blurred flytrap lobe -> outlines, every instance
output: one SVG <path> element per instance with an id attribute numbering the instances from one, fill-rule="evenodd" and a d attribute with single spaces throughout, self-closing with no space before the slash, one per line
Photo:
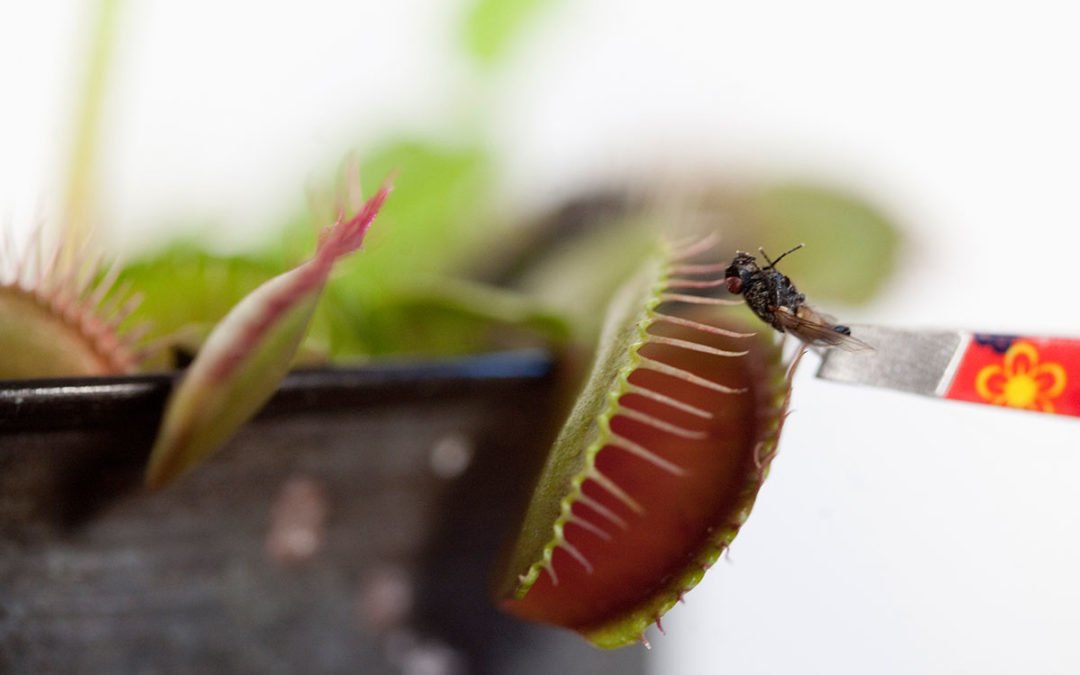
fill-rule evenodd
<path id="1" fill-rule="evenodd" d="M 643 640 L 645 627 L 657 621 L 698 581 L 734 538 L 747 517 L 773 457 L 785 415 L 795 362 L 785 362 L 780 345 L 772 332 L 754 333 L 743 303 L 706 292 L 723 284 L 722 261 L 696 262 L 696 255 L 711 249 L 712 237 L 682 249 L 661 242 L 616 295 L 608 310 L 590 373 L 548 456 L 507 559 L 497 592 L 503 608 L 520 617 L 573 629 L 598 646 L 610 649 Z"/>
<path id="2" fill-rule="evenodd" d="M 33 229 L 27 243 L 21 249 L 14 244 L 9 232 L 4 232 L 0 249 L 0 379 L 44 378 L 126 374 L 133 372 L 146 355 L 139 346 L 143 328 L 130 329 L 126 320 L 139 301 L 139 297 L 130 293 L 127 286 L 116 284 L 118 267 L 104 265 L 101 256 L 90 253 L 91 245 L 87 243 L 76 250 L 63 235 L 51 237 L 42 223 Z"/>
<path id="3" fill-rule="evenodd" d="M 315 254 L 309 261 L 266 282 L 239 302 L 212 331 L 168 401 L 161 429 L 151 453 L 145 482 L 152 488 L 162 487 L 206 458 L 257 412 L 273 393 L 286 373 L 306 332 L 322 291 L 336 262 L 361 247 L 369 229 L 392 188 L 388 181 L 349 218 L 339 215 L 336 223 L 321 232 Z"/>

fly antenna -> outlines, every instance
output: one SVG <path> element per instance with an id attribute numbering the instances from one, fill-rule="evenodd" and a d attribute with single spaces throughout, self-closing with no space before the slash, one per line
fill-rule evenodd
<path id="1" fill-rule="evenodd" d="M 780 255 L 776 260 L 771 260 L 764 251 L 763 247 L 759 247 L 759 251 L 765 260 L 769 263 L 768 267 L 774 269 L 775 269 L 777 264 L 785 257 L 790 254 L 804 247 L 806 243 L 801 243 Z"/>

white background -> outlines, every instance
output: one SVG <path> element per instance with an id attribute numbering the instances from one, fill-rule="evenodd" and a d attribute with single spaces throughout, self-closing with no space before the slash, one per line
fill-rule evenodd
<path id="1" fill-rule="evenodd" d="M 108 115 L 104 209 L 118 243 L 135 248 L 165 236 L 146 224 L 212 218 L 231 224 L 223 242 L 237 246 L 258 236 L 259 223 L 300 199 L 305 181 L 348 149 L 341 146 L 395 129 L 441 129 L 475 117 L 499 140 L 504 164 L 502 190 L 508 202 L 539 206 L 594 176 L 704 163 L 740 176 L 790 175 L 823 179 L 863 191 L 904 223 L 909 239 L 901 273 L 878 303 L 843 318 L 901 325 L 1080 335 L 1077 293 L 1080 155 L 1079 21 L 1067 3 L 1025 3 L 1007 11 L 978 2 L 632 2 L 609 0 L 566 2 L 544 19 L 493 84 L 485 87 L 452 48 L 455 4 L 436 0 L 296 3 L 297 9 L 269 9 L 264 2 L 129 2 Z M 1080 673 L 1080 422 L 816 382 L 810 366 L 799 375 L 791 418 L 772 475 L 732 553 L 665 621 L 668 637 L 651 635 L 655 673 Z M 18 222 L 54 202 L 83 17 L 80 2 L 0 4 L 0 210 Z M 449 103 L 454 91 L 476 87 L 472 107 Z"/>

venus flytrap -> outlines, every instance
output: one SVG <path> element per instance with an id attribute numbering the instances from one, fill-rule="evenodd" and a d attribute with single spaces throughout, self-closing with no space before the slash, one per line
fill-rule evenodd
<path id="1" fill-rule="evenodd" d="M 76 252 L 64 237 L 56 244 L 44 244 L 45 226 L 39 225 L 33 231 L 27 244 L 19 250 L 7 236 L 0 248 L 0 379 L 44 378 L 126 374 L 134 372 L 146 354 L 139 346 L 141 329 L 129 330 L 126 319 L 140 299 L 123 286 L 116 286 L 116 266 L 104 266 L 99 257 L 87 253 L 89 245 Z"/>
<path id="2" fill-rule="evenodd" d="M 747 518 L 773 457 L 786 411 L 794 363 L 785 361 L 774 334 L 747 332 L 753 324 L 739 301 L 710 293 L 723 282 L 722 264 L 687 262 L 706 247 L 700 244 L 681 249 L 665 245 L 643 262 L 611 303 L 591 370 L 537 480 L 498 590 L 502 608 L 518 616 L 575 630 L 599 647 L 612 648 L 643 640 L 645 627 L 656 621 L 693 587 L 731 542 Z"/>
<path id="3" fill-rule="evenodd" d="M 255 414 L 269 398 L 285 375 L 306 332 L 322 291 L 336 262 L 359 248 L 390 191 L 387 182 L 349 218 L 340 217 L 336 223 L 322 232 L 314 255 L 309 261 L 264 283 L 238 303 L 213 330 L 169 399 L 160 431 L 151 453 L 146 475 L 146 484 L 154 489 L 166 485 L 205 459 Z"/>

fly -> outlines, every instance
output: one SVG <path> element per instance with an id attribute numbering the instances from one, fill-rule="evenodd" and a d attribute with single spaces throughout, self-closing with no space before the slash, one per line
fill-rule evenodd
<path id="1" fill-rule="evenodd" d="M 788 277 L 777 270 L 776 266 L 784 257 L 802 248 L 802 243 L 772 261 L 761 247 L 759 251 L 768 265 L 760 268 L 755 256 L 739 250 L 725 272 L 726 287 L 731 293 L 743 295 L 746 303 L 757 316 L 781 333 L 790 333 L 807 345 L 819 347 L 837 347 L 849 351 L 872 349 L 868 344 L 852 336 L 849 327 L 836 323 L 833 318 L 818 312 L 806 304 L 806 296 L 798 290 Z"/>

